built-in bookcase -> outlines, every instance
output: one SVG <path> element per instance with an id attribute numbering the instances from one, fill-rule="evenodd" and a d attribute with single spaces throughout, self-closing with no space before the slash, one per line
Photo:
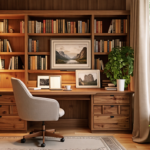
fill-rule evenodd
<path id="1" fill-rule="evenodd" d="M 129 27 L 130 21 L 129 23 L 130 13 L 129 11 L 116 10 L 110 11 L 68 11 L 13 11 L 13 15 L 11 11 L 4 12 L 8 14 L 0 13 L 0 21 L 4 19 L 8 19 L 9 23 L 8 24 L 8 28 L 14 29 L 14 33 L 0 33 L 0 40 L 5 38 L 10 41 L 13 52 L 12 53 L 8 52 L 0 52 L 1 59 L 5 59 L 5 70 L 0 70 L 0 88 L 11 88 L 11 82 L 10 78 L 15 77 L 20 78 L 28 86 L 36 86 L 37 76 L 40 75 L 62 75 L 62 86 L 69 84 L 75 87 L 75 71 L 50 70 L 50 39 L 53 38 L 79 38 L 77 39 L 84 38 L 91 39 L 91 43 L 92 43 L 91 47 L 92 69 L 94 69 L 94 59 L 99 58 L 103 60 L 104 64 L 106 64 L 108 60 L 108 52 L 102 53 L 99 52 L 95 53 L 94 50 L 94 39 L 99 40 L 101 39 L 106 40 L 119 39 L 123 41 L 126 41 L 126 45 L 130 46 L 129 45 L 129 34 L 130 32 Z M 64 19 L 67 21 L 77 22 L 78 20 L 85 21 L 89 20 L 89 26 L 90 28 L 89 33 L 28 33 L 28 27 L 29 29 L 28 23 L 30 20 L 34 20 L 42 22 L 46 19 L 51 19 L 55 20 L 58 19 Z M 48 57 L 47 61 L 48 66 L 48 70 L 28 70 L 28 56 L 36 56 L 38 55 L 47 55 Z M 127 19 L 128 24 L 127 28 L 129 33 L 107 33 L 112 19 Z M 9 60 L 11 56 L 20 56 L 24 63 L 25 69 L 23 70 L 7 70 L 9 64 Z M 39 52 L 28 52 L 28 44 L 29 38 L 35 40 L 39 40 Z M 94 33 L 94 19 L 96 19 L 103 22 L 102 27 L 102 33 Z M 25 33 L 19 33 L 20 25 L 20 21 L 25 21 Z M 102 79 L 107 79 L 102 70 L 100 74 Z M 77 28 L 77 23 L 76 26 Z"/>

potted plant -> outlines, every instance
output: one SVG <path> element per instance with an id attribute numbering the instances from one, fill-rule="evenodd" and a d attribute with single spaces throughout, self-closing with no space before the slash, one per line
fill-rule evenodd
<path id="1" fill-rule="evenodd" d="M 108 57 L 108 61 L 106 65 L 105 66 L 104 73 L 106 74 L 107 78 L 109 78 L 113 84 L 117 85 L 117 90 L 122 91 L 124 91 L 124 88 L 128 87 L 128 85 L 130 82 L 130 75 L 133 76 L 134 57 L 134 51 L 131 47 L 127 47 L 128 46 L 124 47 L 119 47 L 113 48 L 111 52 L 109 53 Z"/>

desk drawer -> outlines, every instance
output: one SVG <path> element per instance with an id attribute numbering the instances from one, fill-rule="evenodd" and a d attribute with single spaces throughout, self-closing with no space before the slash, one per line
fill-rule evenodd
<path id="1" fill-rule="evenodd" d="M 0 96 L 0 103 L 3 104 L 12 104 L 13 103 L 14 104 L 15 103 L 15 99 L 13 95 L 4 95 Z"/>
<path id="2" fill-rule="evenodd" d="M 116 123 L 100 123 L 98 124 L 94 124 L 94 129 L 101 130 L 120 130 L 129 129 L 129 123 L 120 124 Z"/>
<path id="3" fill-rule="evenodd" d="M 111 104 L 109 103 L 114 104 L 129 104 L 129 96 L 127 95 L 105 95 L 103 96 L 99 95 L 95 95 L 94 98 L 94 104 Z"/>
<path id="4" fill-rule="evenodd" d="M 25 128 L 25 121 L 21 119 L 17 116 L 1 116 L 0 119 L 0 130 L 24 130 Z"/>
<path id="5" fill-rule="evenodd" d="M 130 113 L 130 106 L 120 106 L 120 114 L 123 115 L 129 115 Z"/>
<path id="6" fill-rule="evenodd" d="M 104 111 L 103 114 L 118 114 L 118 106 L 116 105 L 106 105 L 102 107 L 104 107 Z"/>
<path id="7" fill-rule="evenodd" d="M 17 106 L 15 105 L 11 105 L 10 108 L 10 114 L 13 115 L 18 115 Z"/>
<path id="8" fill-rule="evenodd" d="M 94 115 L 94 124 L 95 124 L 99 123 L 97 124 L 105 123 L 113 123 L 122 124 L 126 123 L 124 124 L 128 123 L 129 123 L 129 116 L 108 116 Z"/>
<path id="9" fill-rule="evenodd" d="M 9 115 L 10 111 L 10 106 L 8 105 L 0 105 L 0 116 L 5 115 Z"/>

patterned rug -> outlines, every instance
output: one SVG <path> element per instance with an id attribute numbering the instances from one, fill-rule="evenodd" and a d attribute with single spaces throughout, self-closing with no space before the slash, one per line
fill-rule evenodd
<path id="1" fill-rule="evenodd" d="M 65 142 L 60 142 L 60 139 L 53 138 L 49 137 L 46 137 L 46 139 L 45 144 L 46 142 L 46 147 L 43 148 L 41 147 L 40 146 L 42 142 L 42 137 L 34 138 L 26 140 L 26 143 L 21 143 L 20 140 L 23 137 L 0 137 L 0 150 L 124 150 L 126 149 L 122 146 L 120 144 L 113 136 L 75 136 L 69 137 L 71 136 L 67 136 L 66 138 L 65 136 Z"/>

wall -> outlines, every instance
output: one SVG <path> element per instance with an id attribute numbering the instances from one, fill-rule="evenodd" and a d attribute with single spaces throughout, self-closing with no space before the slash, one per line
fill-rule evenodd
<path id="1" fill-rule="evenodd" d="M 0 10 L 126 10 L 126 0 L 0 0 Z"/>

